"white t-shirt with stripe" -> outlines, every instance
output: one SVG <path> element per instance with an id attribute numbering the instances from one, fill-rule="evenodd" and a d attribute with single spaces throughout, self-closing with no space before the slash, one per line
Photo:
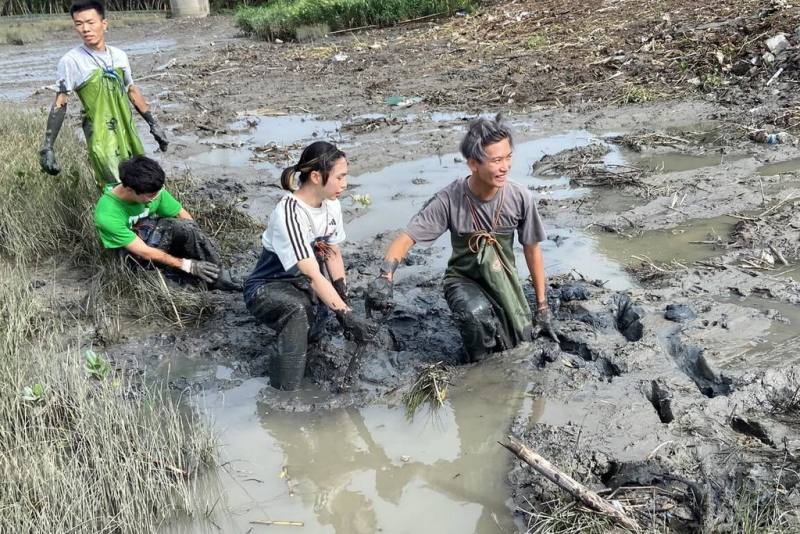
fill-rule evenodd
<path id="1" fill-rule="evenodd" d="M 307 204 L 293 194 L 288 194 L 280 200 L 271 214 L 268 226 L 262 235 L 263 251 L 253 271 L 245 282 L 244 295 L 246 301 L 265 281 L 292 277 L 298 275 L 297 263 L 305 259 L 315 257 L 314 248 L 316 242 L 321 241 L 330 245 L 339 245 L 346 240 L 340 200 L 324 200 L 318 208 Z"/>

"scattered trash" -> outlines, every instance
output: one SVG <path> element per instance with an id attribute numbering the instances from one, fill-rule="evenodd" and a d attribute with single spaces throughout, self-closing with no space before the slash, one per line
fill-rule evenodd
<path id="1" fill-rule="evenodd" d="M 789 47 L 789 42 L 783 33 L 780 33 L 765 41 L 765 43 L 769 49 L 771 53 L 776 55 L 779 54 L 787 48 Z"/>
<path id="2" fill-rule="evenodd" d="M 757 143 L 772 144 L 793 144 L 795 140 L 794 136 L 786 132 L 768 133 L 764 130 L 758 130 L 748 134 L 749 139 Z"/>
<path id="3" fill-rule="evenodd" d="M 386 98 L 384 102 L 390 106 L 401 108 L 409 107 L 417 103 L 421 102 L 422 98 L 420 97 L 405 97 L 397 95 L 393 95 Z"/>
<path id="4" fill-rule="evenodd" d="M 350 58 L 349 57 L 348 55 L 342 52 L 338 52 L 340 53 L 335 54 L 332 59 L 336 62 L 343 62 Z"/>

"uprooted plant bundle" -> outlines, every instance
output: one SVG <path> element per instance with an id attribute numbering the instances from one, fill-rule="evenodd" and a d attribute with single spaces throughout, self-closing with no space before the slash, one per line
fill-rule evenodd
<path id="1" fill-rule="evenodd" d="M 413 419 L 418 409 L 427 404 L 433 411 L 444 405 L 451 379 L 451 371 L 442 361 L 423 367 L 411 388 L 403 396 L 403 401 L 408 419 Z"/>

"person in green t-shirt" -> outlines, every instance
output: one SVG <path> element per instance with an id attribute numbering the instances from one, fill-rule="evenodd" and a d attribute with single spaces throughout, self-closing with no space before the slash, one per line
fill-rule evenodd
<path id="1" fill-rule="evenodd" d="M 187 273 L 217 289 L 241 290 L 221 268 L 221 260 L 215 244 L 203 233 L 189 213 L 169 192 L 164 189 L 165 174 L 159 163 L 145 156 L 135 156 L 119 165 L 120 185 L 108 186 L 96 205 L 94 217 L 96 230 L 105 249 L 124 251 L 126 257 L 142 261 L 155 263 Z"/>

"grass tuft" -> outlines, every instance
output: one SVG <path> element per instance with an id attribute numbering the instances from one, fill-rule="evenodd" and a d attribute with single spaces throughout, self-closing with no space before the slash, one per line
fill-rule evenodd
<path id="1" fill-rule="evenodd" d="M 447 396 L 447 392 L 451 377 L 451 370 L 441 362 L 438 362 L 425 367 L 421 370 L 415 382 L 409 391 L 404 394 L 402 399 L 406 412 L 406 417 L 412 421 L 416 413 L 422 405 L 428 404 L 433 411 L 443 406 Z"/>
<path id="2" fill-rule="evenodd" d="M 304 28 L 301 32 L 303 37 L 307 37 L 305 28 L 325 25 L 332 31 L 369 26 L 384 26 L 421 17 L 440 14 L 447 15 L 461 9 L 474 9 L 480 4 L 477 0 L 287 0 L 277 0 L 258 7 L 244 7 L 238 10 L 236 16 L 236 24 L 248 33 L 265 40 L 284 39 L 299 39 L 298 29 Z"/>
<path id="3" fill-rule="evenodd" d="M 0 470 L 0 523 L 7 532 L 154 532 L 166 522 L 200 509 L 192 491 L 200 473 L 214 462 L 214 437 L 193 415 L 182 412 L 161 389 L 131 379 L 124 370 L 114 369 L 105 356 L 92 353 L 90 358 L 80 352 L 70 334 L 76 327 L 44 314 L 47 306 L 30 282 L 30 276 L 24 268 L 1 265 L 0 270 Z"/>

